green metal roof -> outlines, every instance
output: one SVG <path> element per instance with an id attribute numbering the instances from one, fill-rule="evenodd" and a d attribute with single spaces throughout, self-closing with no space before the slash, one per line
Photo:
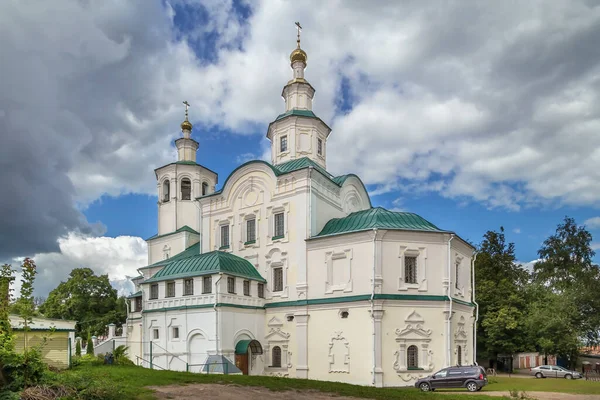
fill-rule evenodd
<path id="1" fill-rule="evenodd" d="M 142 291 L 139 291 L 135 293 L 128 296 L 127 298 L 131 298 L 140 297 L 142 296 Z"/>
<path id="2" fill-rule="evenodd" d="M 176 230 L 176 231 L 161 235 L 157 234 L 147 239 L 146 240 L 146 241 L 164 237 L 178 233 L 183 232 L 187 232 L 199 235 L 199 232 L 196 231 L 190 227 L 186 225 L 184 225 L 184 226 Z"/>
<path id="3" fill-rule="evenodd" d="M 174 261 L 200 254 L 200 245 L 201 244 L 197 243 L 191 246 L 190 246 L 185 250 L 167 259 L 159 261 L 153 264 L 138 269 L 140 270 L 166 265 Z"/>
<path id="4" fill-rule="evenodd" d="M 167 260 L 168 262 L 165 267 L 143 283 L 148 283 L 181 278 L 206 275 L 220 273 L 266 282 L 253 265 L 247 260 L 229 253 L 221 251 L 213 251 L 206 253 L 193 255 L 186 257 L 179 257 Z M 180 254 L 186 253 L 189 249 Z"/>
<path id="5" fill-rule="evenodd" d="M 380 229 L 409 230 L 439 232 L 448 232 L 440 229 L 428 221 L 416 214 L 404 212 L 393 212 L 380 207 L 377 207 L 352 213 L 345 217 L 341 218 L 332 219 L 328 221 L 320 233 L 314 237 L 320 237 L 360 231 L 369 230 L 376 228 Z"/>
<path id="6" fill-rule="evenodd" d="M 256 340 L 240 340 L 235 347 L 235 353 L 240 355 L 247 354 L 249 346 L 253 355 L 263 354 L 263 350 L 261 344 Z"/>
<path id="7" fill-rule="evenodd" d="M 317 118 L 317 116 L 310 110 L 305 110 L 293 109 L 279 115 L 275 120 L 276 121 L 277 121 L 284 118 L 288 116 L 300 116 L 313 118 Z"/>

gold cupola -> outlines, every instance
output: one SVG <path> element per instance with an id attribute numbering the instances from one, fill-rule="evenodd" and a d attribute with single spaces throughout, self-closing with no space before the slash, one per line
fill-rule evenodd
<path id="1" fill-rule="evenodd" d="M 188 109 L 190 105 L 189 104 L 186 100 L 182 103 L 184 104 L 186 108 L 185 113 L 185 120 L 181 123 L 181 127 L 182 131 L 191 131 L 193 126 L 189 120 L 188 119 Z"/>
<path id="2" fill-rule="evenodd" d="M 290 61 L 293 67 L 294 62 L 298 62 L 296 61 L 303 62 L 306 66 L 307 62 L 307 55 L 305 51 L 301 49 L 300 44 L 300 33 L 302 28 L 299 22 L 294 23 L 296 26 L 298 31 L 297 36 L 297 48 L 292 51 L 290 55 Z"/>

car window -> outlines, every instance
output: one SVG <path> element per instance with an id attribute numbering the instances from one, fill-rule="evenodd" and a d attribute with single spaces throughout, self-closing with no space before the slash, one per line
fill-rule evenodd
<path id="1" fill-rule="evenodd" d="M 480 374 L 481 372 L 479 368 L 465 368 L 464 370 L 464 374 L 472 375 L 473 374 Z"/>
<path id="2" fill-rule="evenodd" d="M 543 370 L 550 370 L 550 368 L 546 366 L 540 366 L 539 368 Z"/>
<path id="3" fill-rule="evenodd" d="M 437 378 L 443 378 L 447 376 L 448 370 L 442 370 L 438 372 L 434 375 Z"/>
<path id="4" fill-rule="evenodd" d="M 462 369 L 452 368 L 448 370 L 448 374 L 449 376 L 453 376 L 462 375 Z"/>
<path id="5" fill-rule="evenodd" d="M 561 371 L 561 369 L 557 367 L 552 367 L 552 370 L 555 371 Z"/>

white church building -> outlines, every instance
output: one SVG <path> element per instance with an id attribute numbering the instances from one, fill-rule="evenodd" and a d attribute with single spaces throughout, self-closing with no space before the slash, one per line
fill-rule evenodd
<path id="1" fill-rule="evenodd" d="M 473 247 L 452 231 L 441 229 L 414 213 L 390 211 L 373 205 L 361 179 L 355 175 L 334 176 L 327 172 L 327 153 L 344 150 L 326 147 L 331 128 L 311 111 L 315 88 L 303 77 L 308 58 L 299 43 L 290 56 L 293 77 L 282 89 L 286 110 L 268 125 L 267 136 L 271 142 L 271 163 L 258 160 L 239 165 L 216 191 L 218 175 L 195 160 L 199 143 L 192 138 L 192 126 L 187 117 L 181 125 L 183 136 L 175 141 L 179 159 L 155 170 L 158 195 L 158 234 L 148 239 L 148 264 L 133 281 L 137 292 L 131 295 L 126 330 L 131 359 L 154 368 L 199 372 L 222 370 L 252 375 L 270 375 L 345 382 L 379 387 L 413 385 L 415 380 L 449 365 L 474 364 L 474 350 Z"/>

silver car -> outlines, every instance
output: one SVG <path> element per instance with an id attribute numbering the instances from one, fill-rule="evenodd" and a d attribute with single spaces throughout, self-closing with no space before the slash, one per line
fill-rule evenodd
<path id="1" fill-rule="evenodd" d="M 547 365 L 541 365 L 541 366 L 530 368 L 530 375 L 534 376 L 537 378 L 556 378 L 575 379 L 582 378 L 581 372 L 573 371 L 569 370 L 559 366 Z"/>

